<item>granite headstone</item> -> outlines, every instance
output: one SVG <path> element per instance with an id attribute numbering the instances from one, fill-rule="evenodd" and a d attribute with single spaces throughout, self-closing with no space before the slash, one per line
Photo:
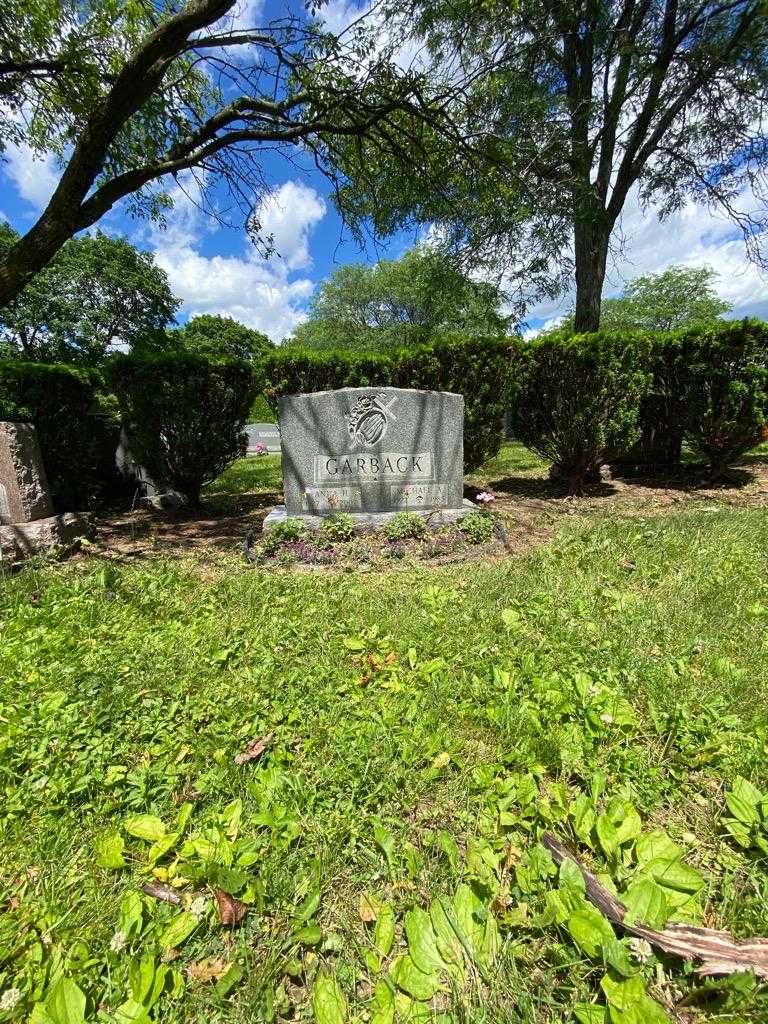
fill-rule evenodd
<path id="1" fill-rule="evenodd" d="M 353 388 L 283 397 L 278 405 L 283 462 L 285 508 L 274 511 L 264 524 L 266 529 L 285 516 L 304 516 L 312 526 L 314 521 L 335 511 L 349 512 L 364 525 L 376 525 L 399 511 L 410 510 L 439 521 L 453 520 L 467 513 L 463 501 L 463 397 L 457 394 L 385 387 Z"/>
<path id="2" fill-rule="evenodd" d="M 0 524 L 27 523 L 50 516 L 53 510 L 47 481 L 35 427 L 31 424 L 11 422 L 0 422 L 0 511 Z"/>
<path id="3" fill-rule="evenodd" d="M 246 425 L 245 429 L 248 437 L 247 456 L 257 455 L 257 445 L 264 445 L 269 453 L 279 453 L 281 449 L 280 431 L 278 425 L 273 423 L 254 423 Z"/>

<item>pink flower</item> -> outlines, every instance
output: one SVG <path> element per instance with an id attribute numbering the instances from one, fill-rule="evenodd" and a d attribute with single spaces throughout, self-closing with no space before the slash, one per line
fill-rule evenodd
<path id="1" fill-rule="evenodd" d="M 490 504 L 496 500 L 495 496 L 489 492 L 483 491 L 477 495 L 475 500 L 484 504 Z"/>

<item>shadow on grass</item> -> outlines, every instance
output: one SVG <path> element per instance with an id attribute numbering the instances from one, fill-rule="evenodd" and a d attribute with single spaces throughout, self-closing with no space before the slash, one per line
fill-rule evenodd
<path id="1" fill-rule="evenodd" d="M 634 470 L 627 467 L 615 467 L 614 477 L 636 487 L 660 490 L 677 490 L 685 492 L 740 489 L 755 481 L 755 474 L 745 467 L 733 467 L 715 478 L 706 466 L 698 464 L 684 464 L 677 467 L 667 467 L 654 470 L 646 467 L 638 467 Z M 757 465 L 764 461 L 763 457 L 758 457 L 752 464 Z"/>
<path id="2" fill-rule="evenodd" d="M 561 482 L 553 481 L 546 477 L 522 477 L 510 476 L 495 480 L 489 481 L 486 488 L 465 485 L 465 496 L 473 501 L 481 490 L 488 489 L 497 493 L 522 498 L 542 500 L 551 499 L 561 499 L 569 496 L 569 491 Z M 585 486 L 580 491 L 579 497 L 609 497 L 617 493 L 616 487 L 610 481 L 603 481 L 599 483 Z"/>

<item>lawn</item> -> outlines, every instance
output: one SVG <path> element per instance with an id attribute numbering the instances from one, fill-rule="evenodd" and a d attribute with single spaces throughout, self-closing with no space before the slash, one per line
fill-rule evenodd
<path id="1" fill-rule="evenodd" d="M 96 554 L 62 565 L 39 565 L 0 582 L 3 915 L 0 919 L 0 1020 L 189 1022 L 348 1021 L 536 1022 L 759 1021 L 768 1019 L 768 996 L 751 975 L 704 981 L 680 961 L 617 942 L 585 900 L 571 871 L 557 871 L 539 838 L 548 829 L 566 842 L 646 920 L 682 919 L 734 930 L 739 936 L 768 934 L 768 823 L 751 786 L 768 791 L 768 519 L 763 509 L 710 502 L 655 515 L 596 515 L 562 519 L 547 542 L 500 563 L 389 572 L 301 573 L 246 567 L 234 552 L 202 564 L 197 555 L 110 560 Z M 243 492 L 279 489 L 279 459 L 238 462 L 207 493 L 212 503 Z M 476 480 L 537 468 L 535 458 L 509 449 Z M 142 892 L 154 881 L 175 903 Z M 235 758 L 266 737 L 251 759 Z"/>

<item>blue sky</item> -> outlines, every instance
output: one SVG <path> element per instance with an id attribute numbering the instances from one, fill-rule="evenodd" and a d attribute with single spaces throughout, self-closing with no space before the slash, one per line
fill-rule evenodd
<path id="1" fill-rule="evenodd" d="M 153 252 L 158 263 L 168 274 L 173 291 L 182 301 L 180 321 L 198 313 L 220 313 L 232 316 L 280 341 L 306 314 L 307 304 L 316 286 L 339 265 L 351 262 L 373 262 L 380 257 L 398 257 L 415 239 L 410 233 L 368 244 L 361 250 L 345 230 L 330 200 L 328 182 L 308 161 L 296 166 L 270 156 L 267 165 L 275 192 L 262 206 L 261 218 L 266 232 L 273 233 L 278 254 L 266 261 L 253 249 L 240 225 L 228 229 L 208 220 L 178 187 L 171 187 L 176 202 L 165 229 L 129 218 L 117 207 L 98 225 L 110 234 L 124 234 L 137 245 Z M 673 264 L 713 267 L 719 274 L 717 289 L 733 306 L 733 316 L 758 315 L 768 319 L 768 280 L 747 261 L 739 234 L 728 221 L 690 203 L 663 224 L 652 211 L 644 210 L 631 198 L 620 224 L 621 249 L 611 263 L 605 294 L 618 294 L 626 281 L 642 273 L 660 271 Z M 28 149 L 11 147 L 0 170 L 0 215 L 22 233 L 35 221 L 55 186 L 59 171 L 54 160 L 35 161 Z M 568 308 L 572 300 L 568 297 L 540 304 L 529 311 L 529 326 L 534 329 L 550 322 Z M 325 19 L 334 30 L 347 25 L 356 8 L 354 0 L 332 0 L 325 9 Z M 242 0 L 238 17 L 251 25 L 259 0 Z M 741 201 L 748 207 L 753 199 L 746 194 Z"/>

